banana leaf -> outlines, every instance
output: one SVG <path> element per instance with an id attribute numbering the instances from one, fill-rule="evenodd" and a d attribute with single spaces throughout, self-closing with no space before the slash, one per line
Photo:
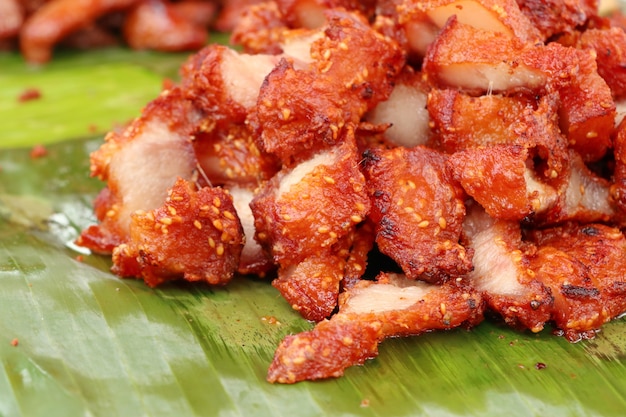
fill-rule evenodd
<path id="1" fill-rule="evenodd" d="M 47 67 L 31 68 L 16 54 L 0 54 L 0 416 L 318 416 L 322 415 L 345 416 L 623 416 L 626 412 L 626 321 L 619 319 L 605 326 L 595 340 L 571 344 L 547 330 L 538 334 L 511 330 L 493 318 L 471 330 L 454 330 L 383 342 L 379 357 L 347 370 L 342 378 L 291 385 L 271 385 L 264 378 L 275 348 L 285 335 L 312 328 L 279 295 L 266 280 L 238 277 L 224 289 L 195 284 L 175 283 L 152 289 L 137 280 L 122 280 L 110 273 L 110 258 L 85 253 L 71 243 L 82 228 L 95 221 L 90 204 L 103 184 L 88 176 L 88 154 L 102 143 L 104 132 L 138 115 L 142 106 L 159 92 L 163 78 L 174 77 L 185 56 L 130 52 L 121 48 L 77 53 L 60 52 Z M 32 87 L 42 94 L 37 100 L 19 101 L 20 94 Z M 45 145 L 46 154 L 39 157 L 32 152 L 35 145 Z"/>

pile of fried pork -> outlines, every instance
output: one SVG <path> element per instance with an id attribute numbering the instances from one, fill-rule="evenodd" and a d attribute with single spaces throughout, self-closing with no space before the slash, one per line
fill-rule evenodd
<path id="1" fill-rule="evenodd" d="M 267 373 L 269 382 L 287 383 L 342 375 L 346 368 L 376 356 L 378 344 L 386 338 L 477 325 L 489 311 L 511 326 L 538 332 L 550 325 L 571 342 L 593 337 L 603 324 L 626 311 L 626 175 L 626 122 L 621 121 L 620 105 L 626 97 L 626 20 L 619 15 L 600 16 L 594 0 L 368 0 L 273 0 L 250 7 L 231 35 L 239 50 L 211 44 L 189 58 L 180 70 L 180 82 L 170 82 L 127 128 L 109 133 L 103 146 L 91 155 L 91 174 L 107 183 L 94 204 L 99 223 L 84 230 L 77 243 L 99 253 L 112 253 L 115 274 L 141 278 L 152 287 L 177 278 L 223 286 L 239 274 L 267 277 L 292 307 L 317 325 L 311 330 L 284 338 Z M 388 262 L 371 262 L 374 253 Z"/>

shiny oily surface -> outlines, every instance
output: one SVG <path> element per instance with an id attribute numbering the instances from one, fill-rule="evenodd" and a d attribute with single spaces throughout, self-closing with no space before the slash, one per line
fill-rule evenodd
<path id="1" fill-rule="evenodd" d="M 70 244 L 81 228 L 94 221 L 90 203 L 103 184 L 88 177 L 88 153 L 99 146 L 106 130 L 137 115 L 144 104 L 158 93 L 163 77 L 173 77 L 184 56 L 138 53 L 114 49 L 84 53 L 60 53 L 48 67 L 28 68 L 16 54 L 0 56 L 0 416 L 250 416 L 314 416 L 325 415 L 382 416 L 530 416 L 622 416 L 626 407 L 626 322 L 623 318 L 606 325 L 595 340 L 571 344 L 547 330 L 537 335 L 514 331 L 490 319 L 471 331 L 456 330 L 382 342 L 379 358 L 349 369 L 343 378 L 285 386 L 268 384 L 264 377 L 276 347 L 285 335 L 313 327 L 292 310 L 267 281 L 239 277 L 224 289 L 192 284 L 170 284 L 152 290 L 139 281 L 118 279 L 109 272 L 110 259 L 82 253 Z M 41 96 L 28 102 L 17 99 L 26 89 L 37 89 Z M 43 155 L 33 154 L 34 146 L 45 144 Z"/>

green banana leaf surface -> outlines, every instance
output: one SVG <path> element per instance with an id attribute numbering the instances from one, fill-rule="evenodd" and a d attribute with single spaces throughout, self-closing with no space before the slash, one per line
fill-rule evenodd
<path id="1" fill-rule="evenodd" d="M 137 280 L 122 280 L 110 273 L 110 258 L 85 253 L 71 243 L 82 228 L 94 222 L 91 203 L 103 184 L 89 176 L 88 155 L 102 143 L 105 132 L 130 120 L 158 93 L 165 78 L 174 78 L 185 55 L 130 52 L 121 48 L 86 52 L 61 52 L 45 67 L 29 67 L 18 54 L 0 53 L 0 417 L 27 416 L 324 416 L 626 416 L 626 321 L 618 319 L 604 327 L 595 340 L 571 344 L 547 330 L 539 334 L 514 331 L 491 319 L 474 329 L 434 333 L 382 342 L 379 357 L 349 369 L 342 378 L 288 385 L 268 384 L 264 378 L 276 347 L 285 335 L 312 328 L 312 324 L 302 319 L 265 280 L 240 277 L 223 289 L 195 284 L 175 283 L 152 289 Z M 18 98 L 29 89 L 36 89 L 41 97 L 26 102 Z M 32 152 L 41 144 L 46 151 L 42 157 Z"/>

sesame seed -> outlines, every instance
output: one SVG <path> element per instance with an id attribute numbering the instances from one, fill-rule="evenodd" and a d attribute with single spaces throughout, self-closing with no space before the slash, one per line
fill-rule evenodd
<path id="1" fill-rule="evenodd" d="M 216 244 L 213 238 L 212 237 L 208 237 L 208 241 L 209 245 L 211 248 L 215 248 Z"/>
<path id="2" fill-rule="evenodd" d="M 224 229 L 223 225 L 220 219 L 215 219 L 212 223 L 215 228 L 220 231 L 223 231 Z"/>
<path id="3" fill-rule="evenodd" d="M 224 217 L 225 217 L 230 220 L 234 220 L 235 218 L 235 216 L 229 211 L 224 211 L 223 213 Z"/>
<path id="4" fill-rule="evenodd" d="M 445 229 L 447 225 L 446 219 L 444 217 L 440 217 L 438 223 L 441 229 Z"/>
<path id="5" fill-rule="evenodd" d="M 352 215 L 350 219 L 351 219 L 351 221 L 355 223 L 359 223 L 363 220 L 361 216 L 356 215 Z"/>
<path id="6" fill-rule="evenodd" d="M 299 356 L 297 357 L 296 357 L 292 360 L 292 364 L 296 365 L 300 365 L 304 363 L 306 360 L 307 359 L 303 356 Z"/>
<path id="7" fill-rule="evenodd" d="M 321 226 L 316 230 L 320 233 L 328 233 L 330 230 L 331 229 L 327 226 Z"/>
<path id="8" fill-rule="evenodd" d="M 335 180 L 332 177 L 328 176 L 324 176 L 323 178 L 325 182 L 332 185 L 333 184 L 335 184 Z"/>
<path id="9" fill-rule="evenodd" d="M 225 250 L 223 244 L 219 244 L 216 249 L 216 253 L 218 256 L 222 256 L 224 254 Z"/>
<path id="10" fill-rule="evenodd" d="M 160 219 L 159 218 L 159 222 L 165 225 L 171 225 L 172 223 L 172 219 L 168 217 L 164 217 Z"/>
<path id="11" fill-rule="evenodd" d="M 425 228 L 429 226 L 429 222 L 426 220 L 424 220 L 420 222 L 417 226 L 420 228 Z"/>
<path id="12" fill-rule="evenodd" d="M 202 225 L 200 221 L 196 220 L 194 220 L 193 224 L 195 228 L 198 228 L 196 229 L 200 230 L 202 229 Z"/>
<path id="13" fill-rule="evenodd" d="M 167 206 L 168 211 L 172 216 L 176 216 L 177 212 L 175 208 L 172 206 Z"/>

